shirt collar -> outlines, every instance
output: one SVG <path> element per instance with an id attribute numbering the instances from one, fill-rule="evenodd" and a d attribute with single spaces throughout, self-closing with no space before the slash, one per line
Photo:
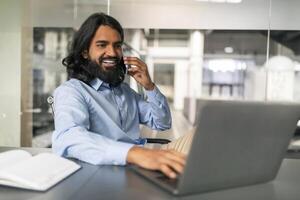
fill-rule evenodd
<path id="1" fill-rule="evenodd" d="M 100 79 L 98 78 L 93 79 L 90 83 L 90 84 L 94 89 L 98 91 L 100 88 L 101 87 L 110 88 L 109 84 L 104 82 Z"/>

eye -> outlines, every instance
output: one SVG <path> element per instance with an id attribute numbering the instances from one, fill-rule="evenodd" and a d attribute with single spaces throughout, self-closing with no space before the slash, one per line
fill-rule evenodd
<path id="1" fill-rule="evenodd" d="M 106 47 L 106 44 L 104 43 L 99 43 L 98 42 L 97 47 L 104 48 Z"/>
<path id="2" fill-rule="evenodd" d="M 122 44 L 115 44 L 115 48 L 121 49 L 122 48 Z"/>

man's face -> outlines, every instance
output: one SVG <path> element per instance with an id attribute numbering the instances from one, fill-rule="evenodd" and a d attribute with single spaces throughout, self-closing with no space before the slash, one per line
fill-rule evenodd
<path id="1" fill-rule="evenodd" d="M 120 64 L 122 56 L 122 42 L 120 34 L 114 29 L 109 26 L 99 26 L 91 42 L 88 52 L 88 58 L 90 61 L 89 68 L 97 68 L 98 72 L 97 71 L 97 76 L 104 81 L 114 86 L 116 86 L 122 82 L 124 78 L 124 72 L 123 72 Z"/>
<path id="2" fill-rule="evenodd" d="M 100 26 L 97 30 L 91 42 L 88 52 L 89 59 L 96 62 L 99 65 L 105 70 L 109 70 L 116 66 L 118 64 L 117 61 L 121 59 L 122 55 L 122 42 L 120 34 L 114 29 L 109 26 Z"/>

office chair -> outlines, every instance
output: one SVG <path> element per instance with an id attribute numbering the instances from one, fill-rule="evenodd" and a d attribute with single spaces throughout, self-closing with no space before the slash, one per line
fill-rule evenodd
<path id="1" fill-rule="evenodd" d="M 147 141 L 147 143 L 160 144 L 166 144 L 170 142 L 171 142 L 171 141 L 167 139 L 155 138 L 145 138 Z M 54 117 L 54 100 L 53 96 L 50 95 L 47 99 L 47 102 L 50 107 L 52 112 L 52 116 Z"/>

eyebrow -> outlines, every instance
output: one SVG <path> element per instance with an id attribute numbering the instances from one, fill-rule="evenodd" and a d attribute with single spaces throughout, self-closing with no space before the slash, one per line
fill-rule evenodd
<path id="1" fill-rule="evenodd" d="M 107 43 L 109 41 L 103 40 L 97 40 L 96 43 Z"/>
<path id="2" fill-rule="evenodd" d="M 102 43 L 100 44 L 107 43 L 105 44 L 110 43 L 108 41 L 104 40 L 99 40 L 94 43 L 98 44 Z M 114 42 L 114 44 L 123 44 L 123 42 L 121 41 L 116 41 L 118 42 Z"/>

